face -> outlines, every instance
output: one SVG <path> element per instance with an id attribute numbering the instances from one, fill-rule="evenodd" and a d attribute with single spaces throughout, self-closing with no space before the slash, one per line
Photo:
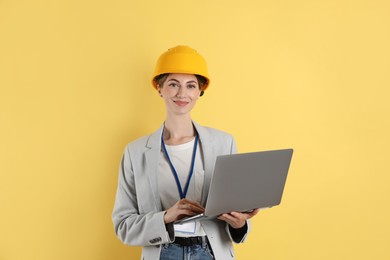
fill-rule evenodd
<path id="1" fill-rule="evenodd" d="M 200 91 L 198 81 L 195 75 L 191 74 L 169 74 L 162 86 L 158 85 L 158 90 L 160 94 L 164 100 L 166 107 L 168 113 L 172 113 L 176 115 L 188 114 L 192 109 L 195 105 L 200 95 Z"/>

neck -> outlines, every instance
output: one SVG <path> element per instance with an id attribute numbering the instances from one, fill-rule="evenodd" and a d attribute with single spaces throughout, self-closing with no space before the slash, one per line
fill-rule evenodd
<path id="1" fill-rule="evenodd" d="M 167 144 L 171 144 L 171 145 L 184 143 L 190 140 L 194 137 L 196 132 L 195 131 L 192 121 L 190 117 L 167 117 L 164 126 L 164 140 L 165 140 Z"/>

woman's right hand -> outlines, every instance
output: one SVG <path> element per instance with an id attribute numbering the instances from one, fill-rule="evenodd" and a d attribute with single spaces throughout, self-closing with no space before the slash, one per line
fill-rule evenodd
<path id="1" fill-rule="evenodd" d="M 167 210 L 164 216 L 164 223 L 167 224 L 178 220 L 184 217 L 188 216 L 192 216 L 203 213 L 205 208 L 196 202 L 190 200 L 184 199 L 182 199 L 177 202 L 170 208 Z"/>

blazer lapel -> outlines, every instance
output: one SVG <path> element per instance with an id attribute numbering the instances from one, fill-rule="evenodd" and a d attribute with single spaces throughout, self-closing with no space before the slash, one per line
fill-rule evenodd
<path id="1" fill-rule="evenodd" d="M 202 146 L 203 157 L 204 167 L 204 183 L 202 193 L 202 197 L 201 204 L 204 206 L 207 200 L 210 183 L 213 171 L 214 165 L 212 158 L 216 157 L 215 156 L 215 152 L 213 148 L 214 147 L 213 143 L 214 141 L 208 133 L 205 128 L 201 126 L 194 122 L 193 123 L 199 135 L 199 139 Z"/>
<path id="2" fill-rule="evenodd" d="M 154 200 L 155 205 L 157 210 L 160 211 L 162 210 L 162 207 L 158 189 L 158 182 L 157 178 L 158 170 L 158 162 L 161 149 L 161 138 L 163 126 L 158 130 L 151 134 L 146 144 L 146 148 L 150 149 L 145 152 L 145 162 L 146 172 L 148 176 L 150 185 L 152 189 Z"/>

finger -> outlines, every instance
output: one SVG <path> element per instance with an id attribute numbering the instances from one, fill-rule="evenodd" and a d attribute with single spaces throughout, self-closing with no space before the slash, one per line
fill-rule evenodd
<path id="1" fill-rule="evenodd" d="M 181 202 L 182 203 L 188 204 L 192 205 L 192 206 L 200 209 L 204 209 L 204 207 L 198 203 L 197 202 L 186 199 L 182 199 Z"/>
<path id="2" fill-rule="evenodd" d="M 235 222 L 240 221 L 240 218 L 239 218 L 235 216 L 231 213 L 226 213 L 224 214 L 223 214 L 220 216 L 223 220 L 231 222 Z"/>
<path id="3" fill-rule="evenodd" d="M 187 204 L 186 207 L 186 209 L 190 210 L 195 213 L 197 214 L 202 213 L 204 212 L 204 208 L 196 206 L 196 205 Z"/>
<path id="4" fill-rule="evenodd" d="M 253 211 L 247 212 L 231 212 L 229 213 L 238 218 L 239 218 L 243 219 L 241 218 L 249 219 L 256 215 L 260 210 L 261 209 L 254 209 Z"/>
<path id="5" fill-rule="evenodd" d="M 227 217 L 225 216 L 228 214 L 224 214 L 220 215 L 217 219 L 230 223 L 228 222 L 232 221 Z"/>
<path id="6" fill-rule="evenodd" d="M 189 204 L 182 204 L 184 205 L 179 205 L 177 208 L 177 214 L 180 216 L 191 216 L 199 214 L 205 211 L 201 210 L 200 210 L 195 207 L 194 209 L 193 206 Z"/>
<path id="7" fill-rule="evenodd" d="M 229 214 L 232 216 L 237 217 L 235 218 L 239 218 L 242 217 L 243 213 L 237 212 L 230 212 Z"/>
<path id="8" fill-rule="evenodd" d="M 240 220 L 240 221 L 248 219 L 247 218 L 247 214 L 239 212 L 231 212 L 227 215 L 230 215 L 232 218 Z"/>
<path id="9" fill-rule="evenodd" d="M 247 217 L 247 219 L 249 219 L 253 217 L 258 214 L 258 213 L 260 210 L 261 209 L 256 209 L 251 212 L 249 213 L 246 213 Z"/>
<path id="10" fill-rule="evenodd" d="M 197 212 L 204 212 L 204 207 L 197 203 L 189 200 L 184 199 L 180 201 L 180 207 L 182 208 L 189 209 L 193 210 Z"/>
<path id="11" fill-rule="evenodd" d="M 245 226 L 245 220 L 240 219 L 235 217 L 230 214 L 222 214 L 222 215 L 218 217 L 218 219 L 224 221 L 234 228 L 241 228 L 244 224 Z"/>

